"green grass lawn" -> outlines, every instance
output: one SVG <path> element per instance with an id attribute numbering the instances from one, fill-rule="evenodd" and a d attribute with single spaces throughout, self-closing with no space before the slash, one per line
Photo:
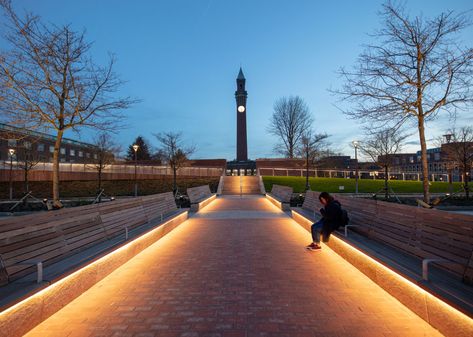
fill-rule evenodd
<path id="1" fill-rule="evenodd" d="M 355 193 L 355 179 L 333 178 L 309 178 L 311 190 L 333 192 Z M 264 176 L 263 179 L 266 191 L 271 191 L 272 185 L 275 184 L 289 186 L 293 187 L 294 192 L 305 192 L 306 177 L 286 177 Z M 422 193 L 422 182 L 414 181 L 406 181 L 392 180 L 388 183 L 395 193 Z M 384 180 L 359 179 L 359 193 L 376 193 L 384 187 Z M 430 193 L 447 193 L 449 190 L 449 184 L 445 182 L 431 182 Z M 461 189 L 461 183 L 454 183 L 453 191 L 457 191 Z M 344 186 L 344 191 L 339 191 L 339 186 Z"/>

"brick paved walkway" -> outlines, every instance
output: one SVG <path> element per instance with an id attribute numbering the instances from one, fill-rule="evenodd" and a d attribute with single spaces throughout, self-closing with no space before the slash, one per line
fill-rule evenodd
<path id="1" fill-rule="evenodd" d="M 325 336 L 441 336 L 438 332 L 403 306 L 353 267 L 327 248 L 320 252 L 307 252 L 302 247 L 310 241 L 310 235 L 287 216 L 261 197 L 227 197 L 215 201 L 205 209 L 117 270 L 62 310 L 30 332 L 27 336 L 59 336 L 63 337 L 82 336 L 183 336 L 242 337 L 265 336 Z"/>

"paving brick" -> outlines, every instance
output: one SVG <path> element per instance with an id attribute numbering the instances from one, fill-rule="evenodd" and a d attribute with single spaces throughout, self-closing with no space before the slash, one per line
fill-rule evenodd
<path id="1" fill-rule="evenodd" d="M 160 240 L 129 261 L 61 310 L 28 333 L 27 337 L 42 336 L 105 336 L 222 337 L 375 336 L 441 336 L 438 332 L 335 253 L 326 248 L 319 252 L 308 252 L 303 248 L 310 240 L 308 233 L 282 212 L 263 198 L 247 196 L 242 198 L 234 197 L 219 198 Z"/>

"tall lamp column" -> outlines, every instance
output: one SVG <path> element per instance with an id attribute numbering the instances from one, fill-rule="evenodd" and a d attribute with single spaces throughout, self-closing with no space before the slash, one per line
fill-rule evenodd
<path id="1" fill-rule="evenodd" d="M 135 180 L 134 189 L 134 196 L 137 197 L 138 193 L 137 176 L 137 152 L 139 148 L 139 145 L 135 144 L 134 143 L 133 148 L 135 156 L 135 160 L 134 175 L 134 182 Z"/>
<path id="2" fill-rule="evenodd" d="M 358 194 L 358 184 L 359 176 L 358 165 L 357 150 L 359 146 L 359 142 L 357 141 L 353 141 L 352 143 L 355 149 L 355 160 L 356 164 L 355 169 L 355 194 Z"/>
<path id="3" fill-rule="evenodd" d="M 10 161 L 10 165 L 9 184 L 9 199 L 12 200 L 13 198 L 13 184 L 12 177 L 13 161 L 13 157 L 15 153 L 15 149 L 10 148 L 9 151 Z"/>

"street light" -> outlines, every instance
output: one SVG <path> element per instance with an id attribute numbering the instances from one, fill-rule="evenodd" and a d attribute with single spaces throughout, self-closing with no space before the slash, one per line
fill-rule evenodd
<path id="1" fill-rule="evenodd" d="M 355 194 L 358 194 L 358 178 L 359 174 L 358 169 L 358 165 L 357 150 L 359 146 L 359 142 L 357 141 L 353 141 L 352 143 L 355 149 L 355 159 L 356 163 L 355 170 Z"/>
<path id="2" fill-rule="evenodd" d="M 137 197 L 138 190 L 137 181 L 137 152 L 139 148 L 139 145 L 135 144 L 132 146 L 134 151 L 135 157 L 135 161 L 134 178 L 135 182 L 134 187 L 134 196 Z"/>
<path id="3" fill-rule="evenodd" d="M 13 190 L 12 175 L 13 161 L 13 157 L 15 153 L 15 149 L 11 148 L 8 150 L 10 157 L 10 166 L 9 185 L 9 199 L 12 200 L 13 198 Z"/>

